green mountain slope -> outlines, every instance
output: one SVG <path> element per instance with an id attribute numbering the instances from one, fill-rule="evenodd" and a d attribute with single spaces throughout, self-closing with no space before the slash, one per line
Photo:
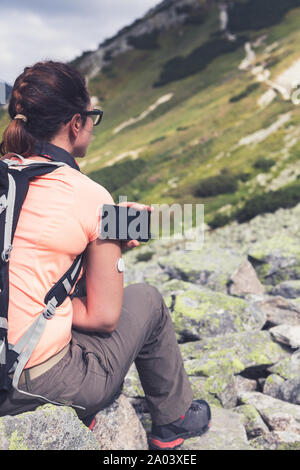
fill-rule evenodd
<path id="1" fill-rule="evenodd" d="M 147 204 L 204 203 L 205 221 L 213 227 L 226 224 L 232 218 L 243 222 L 262 212 L 293 205 L 300 201 L 299 129 L 300 107 L 291 98 L 295 81 L 300 74 L 299 29 L 300 1 L 293 0 L 279 1 L 237 0 L 228 11 L 229 17 L 228 30 L 220 31 L 220 4 L 215 1 L 193 1 L 200 5 L 188 15 L 182 25 L 141 35 L 130 40 L 134 48 L 111 59 L 100 72 L 89 78 L 88 84 L 91 94 L 104 109 L 103 124 L 95 129 L 92 143 L 87 156 L 80 162 L 81 170 L 111 191 L 116 201 L 123 195 L 130 201 L 139 201 Z M 84 56 L 73 62 L 79 69 Z M 163 7 L 168 9 L 168 2 L 164 1 Z"/>

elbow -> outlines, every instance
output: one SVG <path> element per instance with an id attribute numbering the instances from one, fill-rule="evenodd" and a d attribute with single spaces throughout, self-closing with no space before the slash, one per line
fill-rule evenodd
<path id="1" fill-rule="evenodd" d="M 97 327 L 96 331 L 99 333 L 106 333 L 110 334 L 114 332 L 117 326 L 117 324 L 101 324 L 101 325 Z"/>
<path id="2" fill-rule="evenodd" d="M 97 321 L 95 318 L 94 326 L 94 330 L 99 333 L 112 333 L 116 328 L 118 324 L 119 319 L 119 315 L 116 317 L 112 317 L 112 315 L 109 319 L 105 319 L 103 316 L 99 316 Z"/>

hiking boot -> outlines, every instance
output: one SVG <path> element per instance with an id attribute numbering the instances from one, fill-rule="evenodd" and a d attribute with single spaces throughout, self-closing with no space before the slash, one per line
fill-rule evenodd
<path id="1" fill-rule="evenodd" d="M 175 449 L 182 445 L 185 439 L 188 438 L 202 435 L 208 430 L 211 420 L 211 413 L 210 408 L 207 402 L 203 400 L 194 400 L 187 412 L 174 422 L 166 425 L 152 425 L 152 429 L 150 437 L 150 441 L 149 445 L 150 449 L 155 449 L 170 450 Z"/>

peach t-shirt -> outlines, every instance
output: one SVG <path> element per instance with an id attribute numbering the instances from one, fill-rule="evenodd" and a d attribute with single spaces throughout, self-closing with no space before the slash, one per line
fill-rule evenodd
<path id="1" fill-rule="evenodd" d="M 68 269 L 78 254 L 83 253 L 88 243 L 98 238 L 100 219 L 100 207 L 105 203 L 114 204 L 113 198 L 106 189 L 75 169 L 66 165 L 56 169 L 51 173 L 38 177 L 31 181 L 20 215 L 13 242 L 9 268 L 9 279 L 10 283 L 8 319 L 8 339 L 9 343 L 15 344 L 43 310 L 45 306 L 44 299 L 50 289 Z M 71 340 L 72 313 L 73 313 L 71 300 L 68 296 L 65 301 L 56 310 L 54 317 L 47 321 L 45 330 L 30 359 L 25 368 L 31 367 L 44 361 L 61 350 Z M 46 161 L 40 157 L 30 157 L 31 160 Z M 80 277 L 83 273 L 84 266 L 81 270 Z"/>

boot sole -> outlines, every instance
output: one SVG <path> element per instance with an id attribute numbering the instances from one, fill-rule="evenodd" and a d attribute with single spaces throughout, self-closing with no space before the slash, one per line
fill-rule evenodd
<path id="1" fill-rule="evenodd" d="M 168 440 L 164 440 L 160 438 L 153 436 L 151 436 L 149 445 L 149 449 L 152 450 L 173 450 L 178 448 L 183 444 L 185 439 L 194 437 L 201 436 L 207 432 L 208 431 L 211 424 L 211 420 L 203 429 L 196 433 L 188 432 L 179 435 L 173 440 L 172 441 Z"/>

